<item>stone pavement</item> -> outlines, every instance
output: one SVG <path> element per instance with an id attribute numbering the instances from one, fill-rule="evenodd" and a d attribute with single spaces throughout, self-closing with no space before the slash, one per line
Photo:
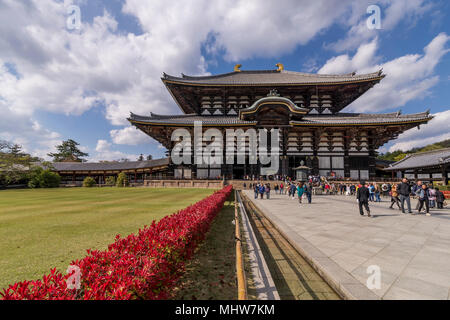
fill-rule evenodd
<path id="1" fill-rule="evenodd" d="M 370 289 L 380 299 L 450 299 L 450 209 L 431 209 L 432 216 L 403 214 L 397 209 L 393 210 L 388 208 L 390 202 L 386 197 L 382 203 L 369 203 L 373 218 L 359 215 L 357 202 L 353 196 L 313 196 L 313 204 L 299 204 L 297 199 L 292 201 L 285 195 L 271 194 L 271 200 L 254 200 L 252 191 L 246 190 L 247 197 L 253 200 L 258 208 L 278 222 L 278 228 L 293 241 L 297 243 L 300 250 L 304 249 L 319 256 L 318 261 L 323 261 L 337 278 L 343 278 L 342 282 L 349 283 L 348 288 L 355 288 L 351 294 L 356 298 L 371 298 L 367 294 L 366 283 L 369 276 L 368 266 L 380 266 L 381 276 L 381 285 L 379 289 Z M 412 200 L 412 205 L 414 209 L 416 202 Z M 358 286 L 353 285 L 357 282 Z"/>

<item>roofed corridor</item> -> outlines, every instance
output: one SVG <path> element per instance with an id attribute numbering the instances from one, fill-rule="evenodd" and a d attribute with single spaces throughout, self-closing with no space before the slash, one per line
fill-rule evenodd
<path id="1" fill-rule="evenodd" d="M 360 216 L 355 198 L 346 196 L 313 196 L 313 204 L 299 204 L 297 199 L 291 200 L 285 195 L 272 194 L 270 200 L 264 199 L 253 200 L 253 191 L 245 190 L 246 195 L 293 242 L 312 259 L 318 263 L 334 281 L 352 293 L 357 299 L 450 299 L 450 211 L 448 207 L 442 210 L 431 209 L 432 216 L 403 214 L 397 209 L 392 210 L 388 208 L 390 203 L 389 198 L 383 198 L 383 203 L 370 203 L 371 212 L 375 217 Z M 380 266 L 381 276 L 381 285 L 379 289 L 368 290 L 366 283 L 369 276 L 367 272 L 368 266 Z M 416 201 L 412 200 L 413 212 L 415 207 Z"/>

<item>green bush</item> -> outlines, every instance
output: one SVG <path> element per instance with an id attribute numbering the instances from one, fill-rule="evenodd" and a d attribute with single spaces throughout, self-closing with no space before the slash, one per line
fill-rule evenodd
<path id="1" fill-rule="evenodd" d="M 129 182 L 126 174 L 122 172 L 118 176 L 116 184 L 117 187 L 127 187 L 129 186 Z"/>
<path id="2" fill-rule="evenodd" d="M 60 184 L 61 178 L 58 174 L 53 172 L 50 170 L 44 170 L 44 169 L 40 167 L 35 167 L 31 172 L 29 178 L 28 186 L 31 188 L 54 188 L 59 187 Z"/>
<path id="3" fill-rule="evenodd" d="M 108 185 L 114 185 L 116 184 L 116 180 L 114 176 L 108 176 L 105 181 L 105 184 Z"/>
<path id="4" fill-rule="evenodd" d="M 85 187 L 90 188 L 95 186 L 96 184 L 96 182 L 94 178 L 90 177 L 86 177 L 83 182 L 83 187 Z"/>

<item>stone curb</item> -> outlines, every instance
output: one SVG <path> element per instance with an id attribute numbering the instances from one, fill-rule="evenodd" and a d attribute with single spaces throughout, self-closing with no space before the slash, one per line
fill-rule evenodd
<path id="1" fill-rule="evenodd" d="M 324 279 L 341 297 L 347 300 L 380 300 L 380 298 L 355 278 L 308 241 L 293 230 L 276 216 L 271 213 L 264 210 L 246 194 L 246 195 L 260 211 L 286 239 L 310 264 Z"/>

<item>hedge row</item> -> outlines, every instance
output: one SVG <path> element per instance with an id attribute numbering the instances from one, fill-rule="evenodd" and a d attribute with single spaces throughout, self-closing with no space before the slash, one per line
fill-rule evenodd
<path id="1" fill-rule="evenodd" d="M 117 236 L 114 243 L 110 245 L 106 251 L 88 250 L 88 254 L 85 258 L 72 262 L 72 266 L 77 266 L 81 272 L 79 289 L 68 289 L 68 285 L 74 278 L 74 272 L 64 275 L 54 269 L 41 279 L 34 281 L 23 281 L 10 286 L 0 294 L 2 299 L 9 300 L 75 300 L 146 299 L 166 299 L 170 297 L 171 290 L 184 271 L 185 262 L 191 257 L 198 244 L 203 241 L 213 219 L 223 206 L 225 201 L 232 191 L 232 187 L 228 186 L 195 204 L 162 219 L 158 222 L 145 227 L 136 234 L 132 234 L 124 238 Z"/>

